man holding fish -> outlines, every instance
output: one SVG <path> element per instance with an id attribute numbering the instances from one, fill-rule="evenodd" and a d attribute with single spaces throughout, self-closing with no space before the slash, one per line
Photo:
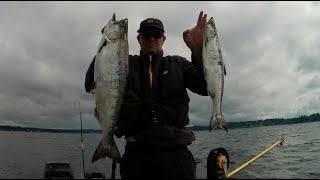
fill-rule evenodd
<path id="1" fill-rule="evenodd" d="M 203 46 L 207 15 L 202 10 L 199 14 L 196 26 L 189 30 L 183 31 L 183 37 L 184 41 L 191 51 L 191 62 L 180 56 L 163 56 L 163 51 L 162 47 L 166 39 L 163 23 L 159 19 L 153 18 L 147 18 L 141 22 L 137 37 L 140 47 L 140 55 L 128 55 L 128 69 L 127 78 L 125 90 L 121 99 L 121 105 L 117 110 L 115 123 L 111 125 L 107 125 L 102 118 L 103 112 L 99 116 L 98 102 L 96 109 L 96 116 L 100 124 L 106 128 L 103 130 L 105 135 L 96 151 L 92 160 L 93 162 L 106 156 L 114 160 L 120 161 L 120 174 L 123 179 L 144 178 L 157 178 L 166 179 L 189 178 L 195 178 L 196 170 L 196 165 L 192 154 L 187 146 L 191 144 L 195 139 L 193 132 L 184 127 L 189 124 L 188 109 L 188 105 L 190 100 L 187 93 L 187 88 L 193 92 L 206 97 L 208 94 L 207 84 L 204 72 L 203 61 Z M 95 74 L 95 61 L 99 61 L 102 56 L 106 44 L 115 44 L 116 40 L 107 40 L 107 42 L 102 41 L 99 45 L 98 49 L 98 53 L 92 61 L 86 74 L 85 88 L 88 93 L 97 88 L 98 79 Z M 119 159 L 119 153 L 113 142 L 113 134 L 120 139 L 123 135 L 126 139 L 126 145 L 124 155 Z M 113 23 L 118 24 L 121 21 L 116 22 L 115 17 Z M 113 153 L 108 153 L 110 149 L 114 149 Z M 108 27 L 102 30 L 107 31 Z M 118 76 L 120 73 L 113 73 Z"/>

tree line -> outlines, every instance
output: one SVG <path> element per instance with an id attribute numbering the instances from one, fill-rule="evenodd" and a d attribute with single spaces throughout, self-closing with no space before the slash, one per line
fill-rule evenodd
<path id="1" fill-rule="evenodd" d="M 283 119 L 285 118 L 279 118 L 260 120 L 253 121 L 231 122 L 227 122 L 228 128 L 230 129 L 241 128 L 256 127 L 263 126 L 280 125 L 291 124 L 302 123 L 320 121 L 320 116 L 319 112 L 311 115 L 303 115 L 299 117 L 293 118 Z M 35 128 L 31 127 L 9 126 L 0 126 L 0 130 L 5 131 L 14 131 L 35 132 L 40 132 L 61 133 L 79 133 L 82 131 L 79 129 L 53 129 Z M 208 126 L 194 126 L 190 127 L 186 128 L 195 131 L 204 130 L 208 130 Z M 90 129 L 82 129 L 83 133 L 102 133 L 102 130 Z"/>

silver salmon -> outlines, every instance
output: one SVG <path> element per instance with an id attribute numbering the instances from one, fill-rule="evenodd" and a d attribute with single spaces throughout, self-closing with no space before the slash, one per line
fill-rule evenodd
<path id="1" fill-rule="evenodd" d="M 224 89 L 224 77 L 226 74 L 226 69 L 222 57 L 221 49 L 216 28 L 215 23 L 213 17 L 211 17 L 206 24 L 203 40 L 203 48 L 202 52 L 203 58 L 203 65 L 205 77 L 207 84 L 207 91 L 212 100 L 213 106 L 213 110 L 209 126 L 209 131 L 215 128 L 219 127 L 224 129 L 228 132 L 228 129 L 221 110 L 222 104 L 222 100 Z"/>
<path id="2" fill-rule="evenodd" d="M 128 58 L 129 54 L 128 47 L 128 22 L 127 18 L 117 21 L 114 13 L 112 17 L 108 22 L 106 26 L 102 29 L 102 37 L 98 47 L 97 54 L 95 59 L 94 74 L 94 90 L 96 107 L 95 108 L 95 116 L 101 126 L 102 126 L 103 134 L 102 138 L 92 158 L 92 163 L 107 156 L 113 160 L 120 161 L 121 157 L 118 149 L 113 138 L 117 121 L 125 90 L 128 73 Z"/>

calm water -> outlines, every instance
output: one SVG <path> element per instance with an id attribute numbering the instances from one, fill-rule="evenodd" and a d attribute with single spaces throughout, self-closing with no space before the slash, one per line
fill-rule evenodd
<path id="1" fill-rule="evenodd" d="M 283 146 L 277 147 L 244 169 L 233 177 L 240 178 L 320 178 L 320 122 L 314 122 L 312 123 L 307 123 L 288 125 L 238 129 L 232 129 L 227 133 L 221 130 L 209 133 L 206 131 L 195 131 L 196 140 L 190 147 L 197 163 L 197 178 L 206 178 L 206 161 L 208 153 L 215 148 L 224 147 L 228 151 L 230 158 L 230 164 L 229 171 L 234 169 L 267 147 L 275 142 L 281 137 L 285 138 Z M 63 161 L 71 163 L 74 173 L 74 178 L 83 178 L 83 171 L 82 166 L 80 134 L 44 133 L 8 132 L 4 131 L 0 131 L 0 178 L 8 178 L 12 179 L 21 178 L 29 178 L 36 179 L 43 178 L 44 163 L 49 162 Z M 111 174 L 111 161 L 107 159 L 100 160 L 92 165 L 90 160 L 102 134 L 84 134 L 85 162 L 87 171 L 98 171 L 104 173 L 108 179 Z M 122 154 L 124 147 L 124 139 L 118 139 L 117 144 Z M 119 167 L 117 164 L 116 178 L 120 178 Z"/>

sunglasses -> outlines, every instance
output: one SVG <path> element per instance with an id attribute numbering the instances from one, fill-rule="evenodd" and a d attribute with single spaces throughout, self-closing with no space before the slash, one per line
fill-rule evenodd
<path id="1" fill-rule="evenodd" d="M 142 38 L 147 39 L 153 37 L 156 39 L 158 39 L 164 36 L 162 32 L 156 31 L 153 32 L 153 31 L 149 32 L 144 32 L 139 34 Z"/>

